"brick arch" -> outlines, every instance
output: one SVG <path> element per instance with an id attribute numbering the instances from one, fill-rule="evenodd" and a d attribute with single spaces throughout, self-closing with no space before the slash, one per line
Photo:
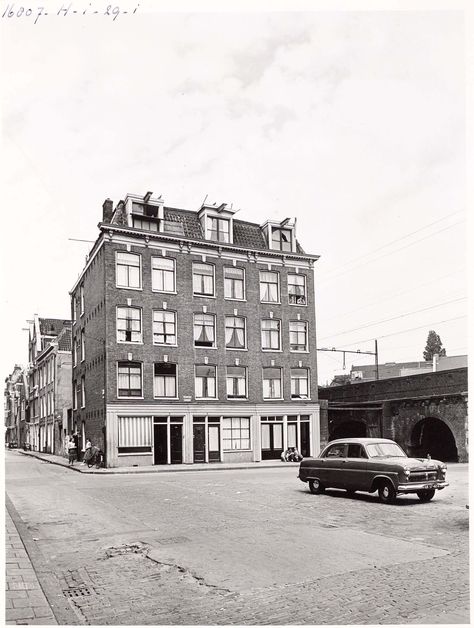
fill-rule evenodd
<path id="1" fill-rule="evenodd" d="M 332 426 L 329 435 L 329 441 L 340 438 L 361 437 L 367 437 L 368 428 L 365 421 L 358 419 L 348 419 L 339 421 Z"/>
<path id="2" fill-rule="evenodd" d="M 423 418 L 415 423 L 410 435 L 410 444 L 409 455 L 416 457 L 426 457 L 429 453 L 432 458 L 448 462 L 458 462 L 459 458 L 458 453 L 458 449 L 453 430 L 449 423 L 441 417 L 435 417 L 429 416 Z"/>

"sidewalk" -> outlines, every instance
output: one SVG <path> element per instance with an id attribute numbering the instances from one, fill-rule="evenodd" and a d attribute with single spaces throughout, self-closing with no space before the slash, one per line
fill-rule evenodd
<path id="1" fill-rule="evenodd" d="M 49 625 L 57 625 L 57 622 L 38 581 L 29 557 L 8 511 L 5 507 L 6 582 L 5 615 L 6 625 L 28 625 L 32 624 Z"/>
<path id="2" fill-rule="evenodd" d="M 158 465 L 138 467 L 126 467 L 104 468 L 97 469 L 93 467 L 89 469 L 87 465 L 83 465 L 79 462 L 69 465 L 68 460 L 61 456 L 32 451 L 25 451 L 18 449 L 17 452 L 23 455 L 30 456 L 52 464 L 59 465 L 74 471 L 87 474 L 97 474 L 106 475 L 113 474 L 156 473 L 210 471 L 262 469 L 277 468 L 284 468 L 293 467 L 296 473 L 300 463 L 283 463 L 278 460 L 272 460 L 257 462 L 223 463 L 198 463 L 190 464 Z"/>

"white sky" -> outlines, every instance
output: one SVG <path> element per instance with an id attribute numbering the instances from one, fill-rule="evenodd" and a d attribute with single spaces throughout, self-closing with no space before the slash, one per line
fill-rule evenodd
<path id="1" fill-rule="evenodd" d="M 68 237 L 95 240 L 105 197 L 118 201 L 128 192 L 162 194 L 168 205 L 197 210 L 207 193 L 209 201 L 234 203 L 241 219 L 262 222 L 267 218 L 297 217 L 298 237 L 305 251 L 321 255 L 316 267 L 318 346 L 373 350 L 373 338 L 379 338 L 380 362 L 421 360 L 429 329 L 438 331 L 449 356 L 467 353 L 466 207 L 464 17 L 461 11 L 307 11 L 262 13 L 257 11 L 160 13 L 155 2 L 142 0 L 136 15 L 122 15 L 115 21 L 100 15 L 54 17 L 0 19 L 3 87 L 2 248 L 4 335 L 0 360 L 4 378 L 16 364 L 27 362 L 26 322 L 35 312 L 44 317 L 70 317 L 68 292 L 82 268 L 89 244 L 68 241 Z M 325 383 L 342 370 L 342 356 L 319 352 L 319 383 Z M 370 356 L 348 359 L 346 365 L 371 363 Z M 137 3 L 124 0 L 121 8 L 133 10 Z M 63 3 L 49 0 L 44 4 L 52 10 Z M 91 0 L 91 6 L 101 8 L 107 4 Z M 85 9 L 89 2 L 76 2 L 74 6 Z"/>

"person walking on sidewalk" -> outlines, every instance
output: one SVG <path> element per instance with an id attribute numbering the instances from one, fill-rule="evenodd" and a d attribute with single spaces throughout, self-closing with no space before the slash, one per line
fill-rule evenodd
<path id="1" fill-rule="evenodd" d="M 70 435 L 69 439 L 67 447 L 68 447 L 68 451 L 69 465 L 73 465 L 75 460 L 77 457 L 77 451 L 76 444 L 72 435 L 71 437 Z"/>

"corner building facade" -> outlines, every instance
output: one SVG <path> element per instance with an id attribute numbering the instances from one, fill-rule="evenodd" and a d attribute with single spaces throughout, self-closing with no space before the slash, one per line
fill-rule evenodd
<path id="1" fill-rule="evenodd" d="M 73 326 L 73 421 L 83 443 L 86 437 L 103 449 L 107 467 L 140 465 L 256 461 L 279 458 L 285 447 L 296 446 L 305 457 L 319 454 L 320 433 L 317 376 L 313 264 L 319 257 L 304 253 L 296 238 L 296 220 L 268 221 L 262 225 L 234 219 L 234 212 L 225 205 L 203 205 L 198 212 L 165 207 L 163 200 L 148 193 L 143 197 L 130 194 L 114 208 L 109 198 L 104 203 L 99 236 L 71 293 Z"/>

